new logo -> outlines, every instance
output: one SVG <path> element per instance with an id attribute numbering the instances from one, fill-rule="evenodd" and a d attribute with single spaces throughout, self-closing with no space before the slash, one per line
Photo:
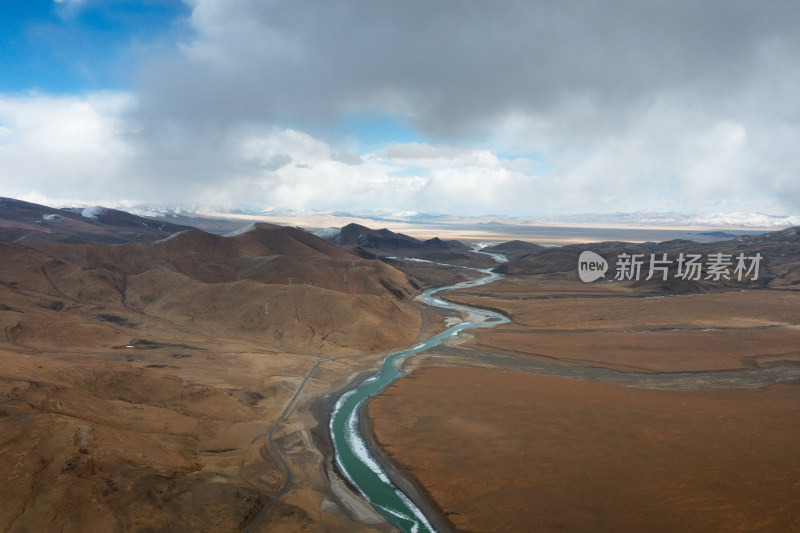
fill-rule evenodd
<path id="1" fill-rule="evenodd" d="M 585 251 L 580 254 L 579 260 L 578 271 L 580 279 L 584 282 L 591 282 L 603 277 L 608 269 L 608 264 L 604 258 L 593 252 L 589 251 Z"/>

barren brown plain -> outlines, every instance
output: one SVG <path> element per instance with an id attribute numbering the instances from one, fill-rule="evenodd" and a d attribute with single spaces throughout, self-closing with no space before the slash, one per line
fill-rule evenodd
<path id="1" fill-rule="evenodd" d="M 447 299 L 505 312 L 513 322 L 495 328 L 471 330 L 466 338 L 409 359 L 405 367 L 413 371 L 370 402 L 367 413 L 375 438 L 394 463 L 416 481 L 459 531 L 796 531 L 800 529 L 800 390 L 797 383 L 800 295 L 792 291 L 758 290 L 662 297 L 646 288 L 620 283 L 583 284 L 558 275 L 507 278 L 493 284 L 449 293 Z M 716 378 L 744 381 L 709 388 Z M 769 382 L 785 370 L 785 385 Z"/>

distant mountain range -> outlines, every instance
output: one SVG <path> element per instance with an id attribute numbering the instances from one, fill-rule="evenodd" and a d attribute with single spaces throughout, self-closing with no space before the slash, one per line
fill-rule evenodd
<path id="1" fill-rule="evenodd" d="M 665 282 L 658 275 L 647 281 L 643 275 L 639 283 L 657 287 L 666 294 L 681 294 L 729 288 L 753 289 L 766 287 L 794 291 L 800 282 L 800 227 L 793 227 L 755 236 L 740 236 L 734 239 L 703 243 L 686 240 L 673 240 L 656 243 L 652 242 L 636 243 L 610 241 L 590 244 L 573 244 L 555 248 L 547 247 L 532 248 L 526 253 L 509 254 L 510 261 L 496 267 L 493 271 L 511 276 L 525 276 L 540 275 L 551 276 L 555 279 L 577 279 L 579 258 L 584 251 L 592 251 L 603 257 L 608 263 L 608 271 L 604 277 L 605 281 L 614 280 L 618 267 L 618 262 L 627 255 L 640 254 L 643 272 L 650 268 L 651 255 L 662 260 L 666 255 L 668 262 L 668 278 Z M 740 253 L 749 258 L 759 255 L 759 274 L 756 280 L 739 280 L 728 272 L 722 278 L 709 280 L 707 272 L 694 281 L 684 280 L 676 274 L 679 267 L 677 259 L 681 254 L 693 254 L 701 258 L 701 262 L 707 262 L 717 254 L 724 254 L 725 260 L 730 263 L 730 270 L 734 268 Z M 494 248 L 499 251 L 513 243 L 506 243 Z"/>
<path id="2" fill-rule="evenodd" d="M 124 211 L 99 207 L 72 208 L 56 209 L 41 205 L 8 198 L 0 198 L 0 240 L 10 242 L 20 243 L 43 242 L 118 244 L 129 242 L 152 242 L 191 227 L 164 220 L 156 220 L 140 217 Z"/>
<path id="3" fill-rule="evenodd" d="M 58 242 L 76 244 L 119 244 L 131 242 L 153 242 L 167 237 L 177 232 L 189 229 L 199 229 L 212 233 L 225 234 L 247 225 L 248 221 L 202 217 L 177 211 L 150 211 L 158 217 L 149 217 L 126 211 L 96 206 L 55 208 L 14 199 L 0 197 L 0 241 L 20 243 L 45 242 Z"/>
<path id="4" fill-rule="evenodd" d="M 170 209 L 140 207 L 128 209 L 139 216 L 176 218 L 189 216 L 201 216 L 226 214 L 244 218 L 251 216 L 277 221 L 294 219 L 303 220 L 305 224 L 323 227 L 335 220 L 359 220 L 383 223 L 410 223 L 440 225 L 460 224 L 479 225 L 489 224 L 500 225 L 534 225 L 628 227 L 729 228 L 758 229 L 776 229 L 800 225 L 800 215 L 771 215 L 762 213 L 738 211 L 729 212 L 691 213 L 663 212 L 637 212 L 602 214 L 589 213 L 568 215 L 538 216 L 526 216 L 486 215 L 476 216 L 407 212 L 393 213 L 385 212 L 351 212 L 288 208 L 271 208 L 260 210 L 234 210 L 215 212 L 199 209 L 194 213 L 180 208 Z"/>
<path id="5" fill-rule="evenodd" d="M 651 212 L 635 212 L 631 213 L 597 214 L 566 215 L 562 216 L 531 218 L 527 221 L 555 224 L 587 224 L 617 226 L 689 227 L 724 228 L 763 228 L 768 229 L 789 227 L 800 225 L 800 216 L 781 216 L 750 212 L 697 213 L 692 214 L 669 212 L 663 213 Z"/>
<path id="6" fill-rule="evenodd" d="M 302 227 L 331 242 L 363 257 L 413 257 L 454 264 L 475 264 L 475 256 L 463 242 L 434 239 L 421 240 L 402 233 L 406 229 L 413 233 L 420 228 L 427 228 L 427 234 L 453 234 L 453 228 L 464 234 L 494 233 L 536 240 L 536 236 L 519 233 L 526 228 L 551 228 L 556 231 L 572 227 L 583 227 L 585 232 L 597 231 L 591 228 L 609 228 L 613 231 L 672 231 L 673 236 L 659 234 L 640 236 L 638 240 L 685 238 L 700 241 L 735 239 L 738 234 L 758 234 L 759 230 L 780 229 L 800 224 L 800 216 L 778 216 L 741 212 L 708 214 L 646 213 L 587 214 L 546 217 L 463 216 L 407 212 L 384 214 L 277 208 L 220 213 L 163 208 L 135 207 L 124 210 L 93 206 L 55 208 L 9 198 L 0 198 L 0 241 L 20 243 L 51 242 L 94 244 L 118 244 L 130 242 L 154 242 L 180 231 L 192 228 L 220 235 L 230 234 L 254 222 L 265 222 Z M 531 250 L 519 249 L 506 254 L 513 258 Z M 392 229 L 374 230 L 369 228 L 379 224 Z M 623 239 L 638 239 L 626 234 Z"/>

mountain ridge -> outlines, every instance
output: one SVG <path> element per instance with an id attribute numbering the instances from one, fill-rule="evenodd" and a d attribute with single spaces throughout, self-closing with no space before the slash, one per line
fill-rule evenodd
<path id="1" fill-rule="evenodd" d="M 26 310 L 22 315 L 0 311 L 0 343 L 21 341 L 20 330 L 39 331 L 42 324 L 63 337 L 65 345 L 78 341 L 71 330 L 104 330 L 101 336 L 105 340 L 131 334 L 125 328 L 92 318 L 99 314 L 114 315 L 132 325 L 157 319 L 189 328 L 201 327 L 227 331 L 226 335 L 257 340 L 303 353 L 336 346 L 360 350 L 382 349 L 408 337 L 420 317 L 405 298 L 416 288 L 406 275 L 380 261 L 361 259 L 297 228 L 259 224 L 250 231 L 229 238 L 188 229 L 153 243 L 127 243 L 114 245 L 45 243 L 20 244 L 0 242 L 0 293 L 8 308 Z M 85 325 L 74 327 L 73 319 Z"/>
<path id="2" fill-rule="evenodd" d="M 44 242 L 115 244 L 130 242 L 152 242 L 176 232 L 192 228 L 165 221 L 157 221 L 135 215 L 124 211 L 97 206 L 89 208 L 70 208 L 58 209 L 10 198 L 0 197 L 0 240 L 19 243 Z"/>

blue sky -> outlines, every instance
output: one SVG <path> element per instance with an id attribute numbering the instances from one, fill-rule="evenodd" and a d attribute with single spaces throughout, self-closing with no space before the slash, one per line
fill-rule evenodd
<path id="1" fill-rule="evenodd" d="M 337 136 L 346 138 L 350 136 L 354 137 L 358 146 L 357 147 L 359 153 L 370 152 L 389 144 L 398 143 L 424 142 L 424 137 L 417 132 L 408 124 L 403 122 L 400 118 L 387 115 L 376 115 L 364 113 L 351 113 L 345 115 L 340 121 L 335 132 Z"/>
<path id="2" fill-rule="evenodd" d="M 25 92 L 34 90 L 49 93 L 71 93 L 96 90 L 126 88 L 132 85 L 138 63 L 164 46 L 172 46 L 176 35 L 186 30 L 183 22 L 190 11 L 179 1 L 128 1 L 124 0 L 72 2 L 67 1 L 59 3 L 46 0 L 26 0 L 0 2 L 0 45 L 3 67 L 0 77 L 0 92 Z"/>
<path id="3" fill-rule="evenodd" d="M 116 0 L 106 1 L 92 0 L 74 1 L 32 0 L 6 2 L 0 5 L 0 49 L 3 55 L 3 69 L 0 78 L 0 92 L 17 93 L 79 94 L 92 91 L 125 90 L 134 86 L 139 67 L 154 55 L 171 52 L 179 41 L 191 35 L 186 21 L 191 10 L 181 0 Z M 359 153 L 366 153 L 393 143 L 424 142 L 425 138 L 400 117 L 366 112 L 344 112 L 332 126 L 327 122 L 307 124 L 307 129 L 330 141 L 340 140 L 352 144 Z"/>
<path id="4" fill-rule="evenodd" d="M 789 0 L 764 3 L 733 0 L 722 5 L 683 0 L 660 4 L 622 0 L 609 10 L 590 0 L 566 4 L 545 1 L 491 2 L 463 0 L 380 2 L 360 0 L 109 0 L 33 0 L 0 2 L 0 195 L 58 203 L 102 203 L 110 205 L 205 206 L 224 209 L 255 205 L 347 210 L 441 212 L 464 214 L 500 213 L 514 216 L 627 211 L 759 211 L 785 215 L 800 213 L 800 101 L 800 36 L 800 4 Z"/>

